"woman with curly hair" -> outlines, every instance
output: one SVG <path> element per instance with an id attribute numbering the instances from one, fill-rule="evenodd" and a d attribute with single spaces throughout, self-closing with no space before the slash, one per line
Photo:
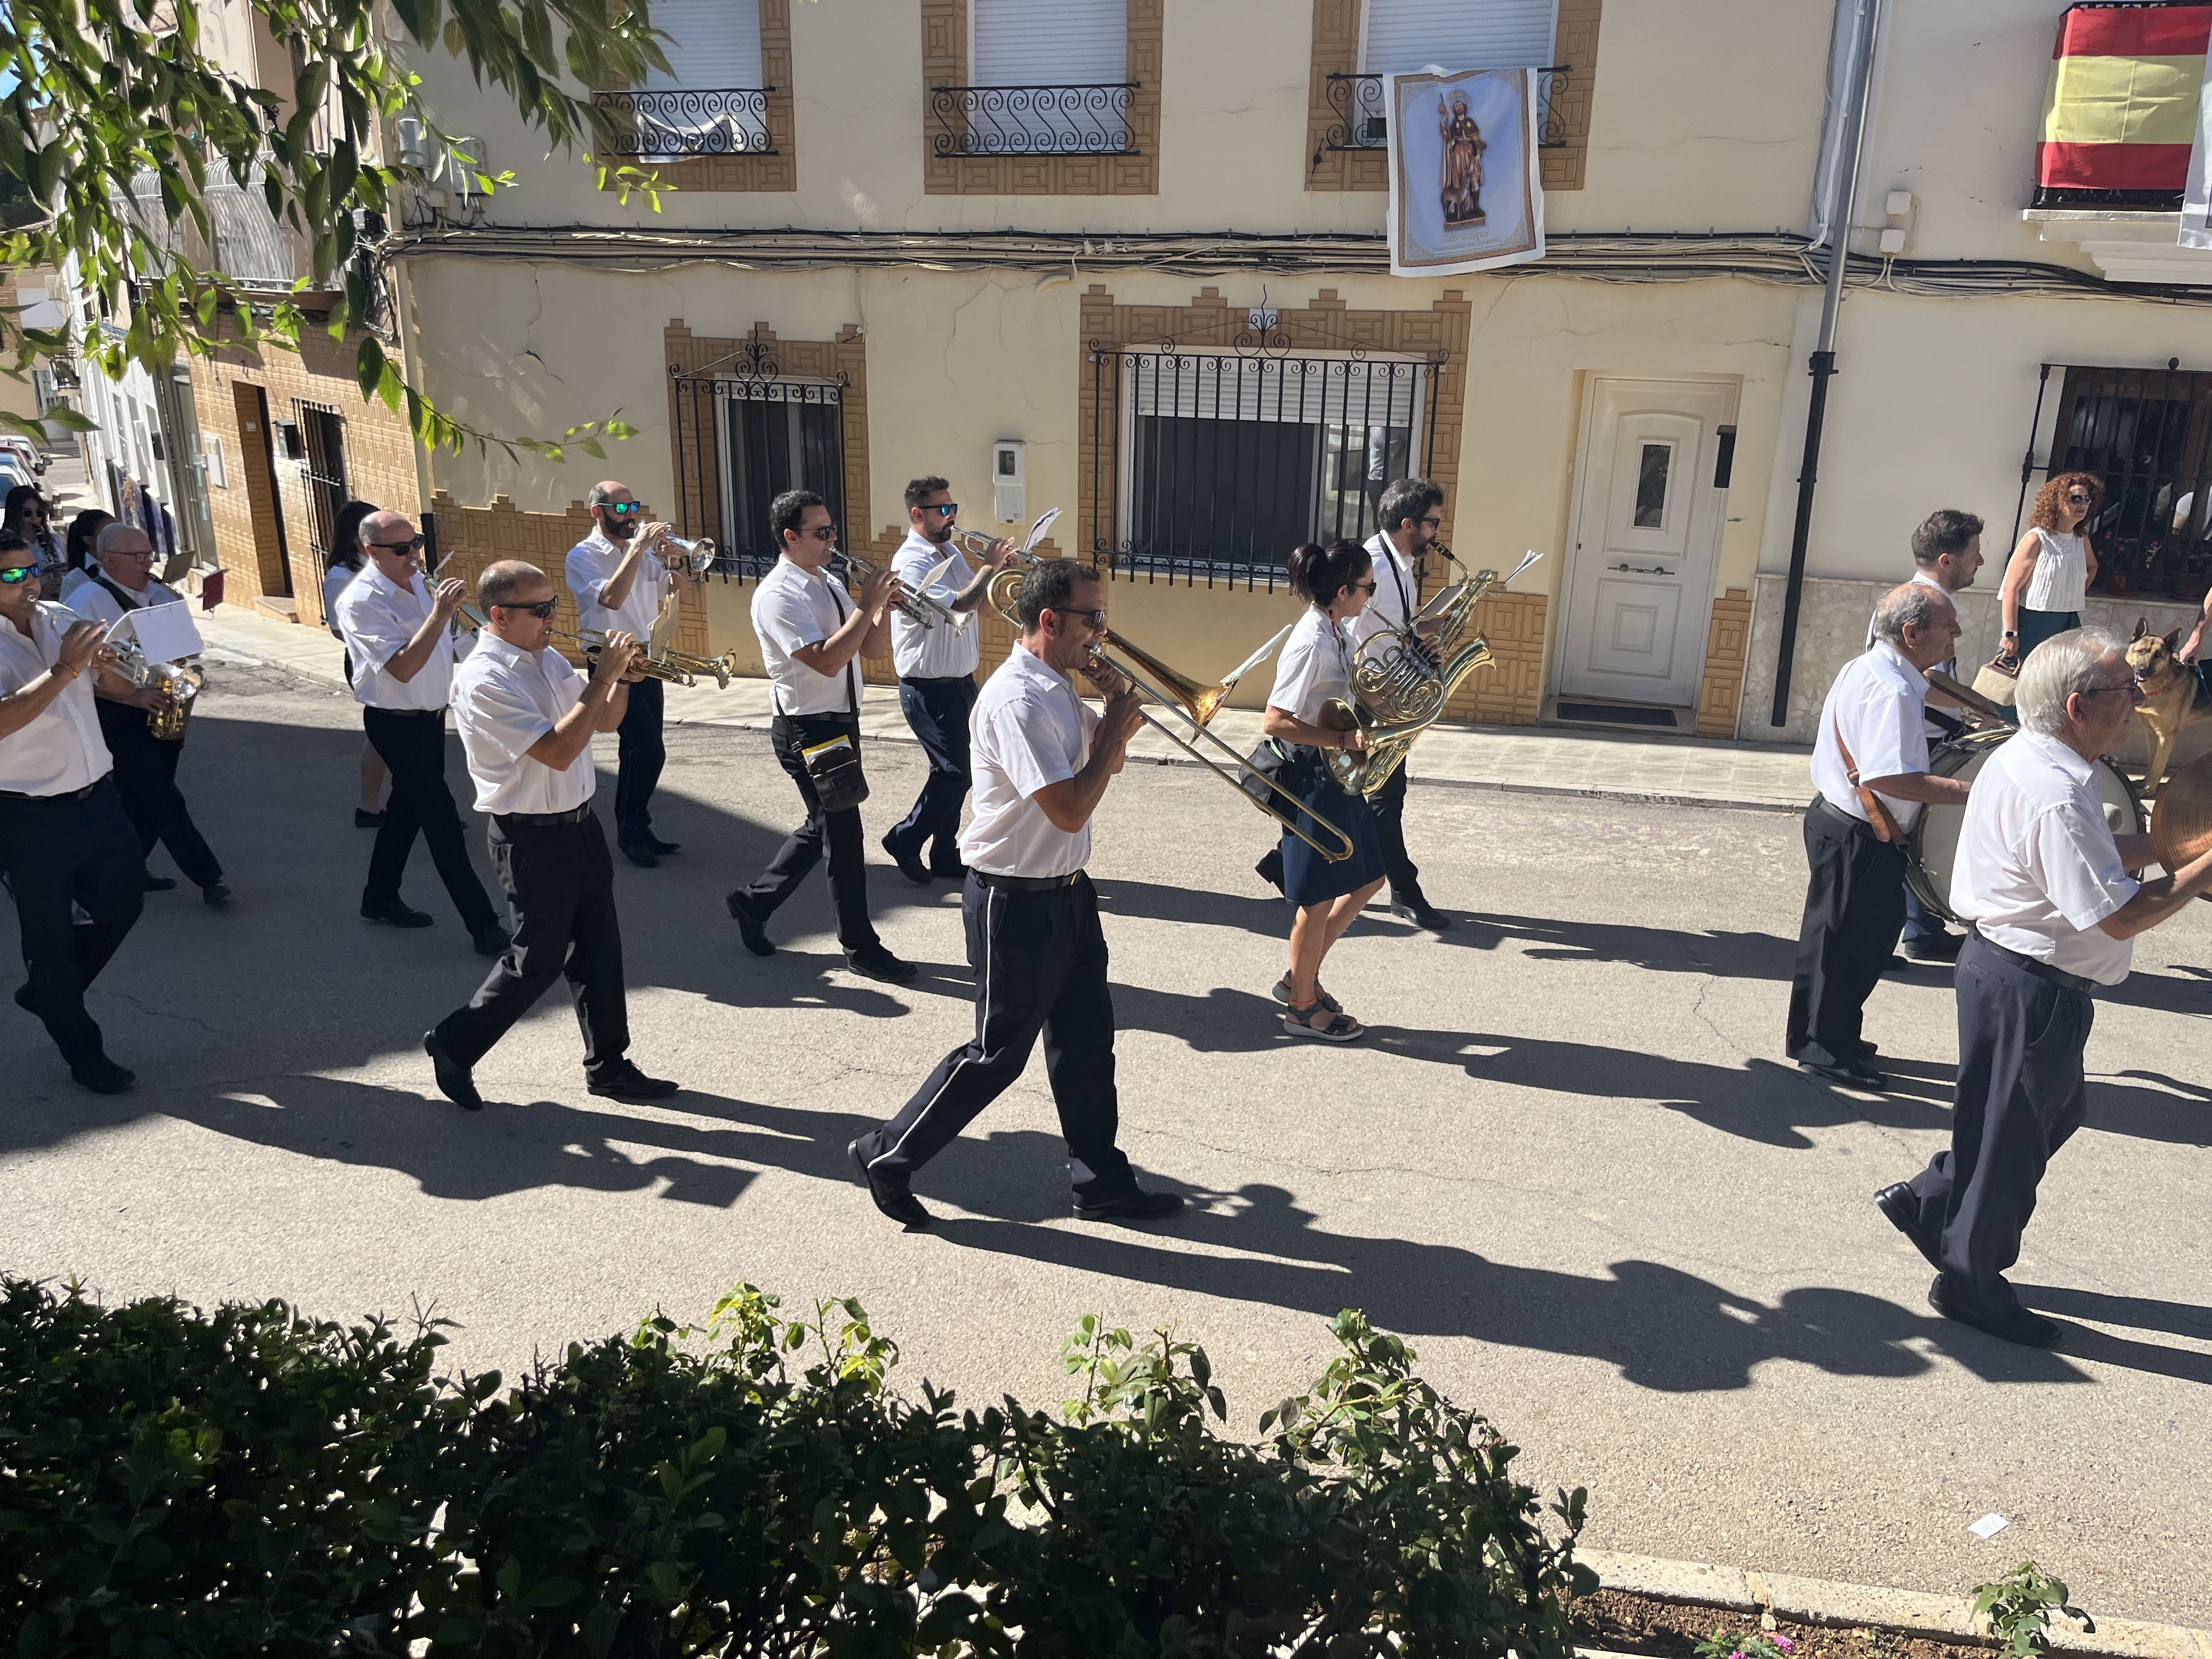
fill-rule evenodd
<path id="1" fill-rule="evenodd" d="M 2037 495 L 2027 529 L 2011 556 L 1999 593 L 2003 630 L 1997 655 L 1998 665 L 2014 670 L 2045 640 L 2080 627 L 2080 606 L 2099 569 L 2095 553 L 2079 527 L 2100 507 L 2106 492 L 2102 480 L 2090 472 L 2070 471 L 2051 477 Z"/>

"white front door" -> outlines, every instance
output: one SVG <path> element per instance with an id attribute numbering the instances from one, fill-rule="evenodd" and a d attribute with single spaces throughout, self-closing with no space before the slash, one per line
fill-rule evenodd
<path id="1" fill-rule="evenodd" d="M 1724 428 L 1733 421 L 1738 390 L 1733 382 L 1631 380 L 1593 377 L 1585 410 L 1565 596 L 1559 692 L 1679 707 L 1698 702 L 1726 494 L 1716 483 Z"/>

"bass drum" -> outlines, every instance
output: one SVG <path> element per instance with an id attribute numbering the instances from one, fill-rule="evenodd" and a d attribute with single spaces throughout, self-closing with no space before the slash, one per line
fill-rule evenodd
<path id="1" fill-rule="evenodd" d="M 1911 854 L 1906 878 L 1911 890 L 1926 908 L 1955 923 L 1962 921 L 1950 907 L 1949 893 L 1965 811 L 1964 807 L 1925 805 L 1908 839 Z M 2009 730 L 1977 731 L 1931 745 L 1929 772 L 1971 784 L 1997 747 L 2015 734 Z M 2094 769 L 2094 781 L 2105 808 L 2106 820 L 2117 835 L 2142 834 L 2146 825 L 2142 805 L 2130 780 L 2108 759 L 2099 759 Z"/>

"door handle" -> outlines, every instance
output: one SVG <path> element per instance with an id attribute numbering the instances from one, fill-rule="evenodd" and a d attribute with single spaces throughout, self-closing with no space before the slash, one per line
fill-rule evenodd
<path id="1" fill-rule="evenodd" d="M 1623 562 L 1611 568 L 1613 571 L 1634 574 L 1645 574 L 1671 576 L 1674 573 L 1660 566 L 1648 567 L 1636 567 Z"/>

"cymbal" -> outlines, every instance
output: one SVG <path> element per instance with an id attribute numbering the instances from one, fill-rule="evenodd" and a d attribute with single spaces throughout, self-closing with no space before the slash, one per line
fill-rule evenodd
<path id="1" fill-rule="evenodd" d="M 2159 861 L 2170 873 L 2212 848 L 2212 755 L 2207 755 L 2170 774 L 2158 793 L 2152 818 L 2151 835 Z"/>

